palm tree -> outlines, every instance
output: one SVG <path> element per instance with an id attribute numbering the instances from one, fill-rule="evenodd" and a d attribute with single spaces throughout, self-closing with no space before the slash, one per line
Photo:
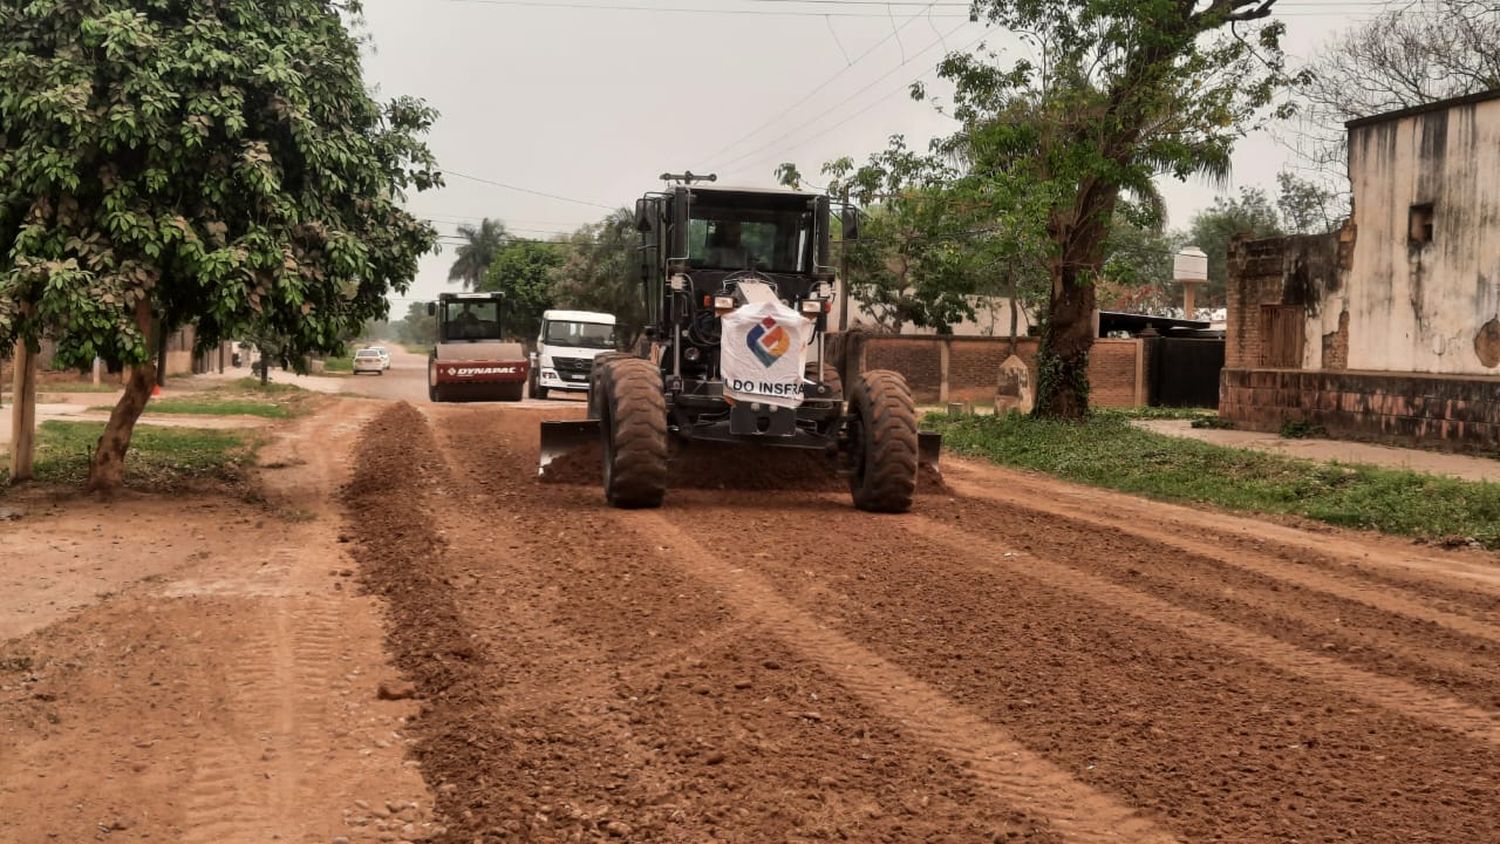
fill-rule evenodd
<path id="1" fill-rule="evenodd" d="M 462 225 L 458 227 L 459 236 L 468 241 L 457 248 L 455 260 L 450 268 L 448 278 L 449 282 L 461 280 L 466 290 L 479 288 L 487 270 L 509 237 L 502 221 L 484 218 L 478 226 Z"/>

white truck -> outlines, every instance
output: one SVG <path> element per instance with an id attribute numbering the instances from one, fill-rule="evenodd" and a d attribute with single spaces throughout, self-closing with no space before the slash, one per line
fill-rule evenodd
<path id="1" fill-rule="evenodd" d="M 552 390 L 588 393 L 590 387 L 590 377 L 595 357 L 603 353 L 617 351 L 616 318 L 609 314 L 583 311 L 549 310 L 544 313 L 535 353 L 531 355 L 531 398 L 545 399 Z"/>

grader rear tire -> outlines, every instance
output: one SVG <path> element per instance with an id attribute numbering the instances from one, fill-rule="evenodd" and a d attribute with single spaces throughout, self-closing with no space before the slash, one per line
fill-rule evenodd
<path id="1" fill-rule="evenodd" d="M 850 483 L 854 504 L 859 509 L 872 512 L 899 513 L 910 509 L 915 490 L 918 466 L 918 437 L 914 402 L 903 376 L 889 370 L 872 370 L 861 375 L 855 382 L 849 406 L 850 423 L 853 429 Z"/>
<path id="2" fill-rule="evenodd" d="M 604 489 L 607 502 L 618 509 L 659 508 L 664 498 L 668 474 L 667 418 L 661 373 L 650 361 L 638 358 L 614 358 L 603 362 L 604 369 L 596 380 L 604 450 Z"/>

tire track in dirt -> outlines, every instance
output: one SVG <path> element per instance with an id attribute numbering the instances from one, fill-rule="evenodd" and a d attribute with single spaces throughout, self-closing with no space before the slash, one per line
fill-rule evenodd
<path id="1" fill-rule="evenodd" d="M 949 477 L 950 486 L 963 496 L 1013 511 L 1029 511 L 1071 521 L 1079 527 L 1121 534 L 1175 549 L 1189 555 L 1370 606 L 1377 609 L 1448 628 L 1463 634 L 1500 643 L 1500 614 L 1470 608 L 1467 614 L 1431 605 L 1447 601 L 1444 597 L 1408 598 L 1411 585 L 1405 582 L 1402 592 L 1393 592 L 1389 582 L 1372 583 L 1367 579 L 1347 578 L 1348 565 L 1338 567 L 1347 571 L 1338 573 L 1298 558 L 1307 556 L 1287 546 L 1255 540 L 1249 549 L 1241 537 L 1229 537 L 1223 532 L 1210 533 L 1211 539 L 1202 539 L 1203 533 L 1159 528 L 1159 521 L 1147 521 L 1120 515 L 1115 509 L 1103 508 L 1088 510 L 1066 504 L 1051 496 L 1029 496 L 1008 488 L 1005 492 L 958 477 Z"/>
<path id="2" fill-rule="evenodd" d="M 619 523 L 645 537 L 655 537 L 668 544 L 667 560 L 685 566 L 694 576 L 721 591 L 738 612 L 768 628 L 786 644 L 824 668 L 876 710 L 905 725 L 923 741 L 962 758 L 970 773 L 1007 803 L 1028 807 L 1047 818 L 1068 840 L 1084 842 L 1126 840 L 1144 842 L 1177 840 L 1146 816 L 1089 787 L 1022 745 L 1005 731 L 981 719 L 886 660 L 821 625 L 792 606 L 755 575 L 731 567 L 700 544 L 694 537 L 657 512 L 619 513 Z"/>
<path id="3" fill-rule="evenodd" d="M 1059 840 L 1044 824 L 977 789 L 958 763 L 911 741 L 904 729 L 864 710 L 856 697 L 758 631 L 741 627 L 707 588 L 660 562 L 655 544 L 631 543 L 607 515 L 570 523 L 564 543 L 553 527 L 597 503 L 577 490 L 531 496 L 505 438 L 513 432 L 496 417 L 440 413 L 441 441 L 484 442 L 484 449 L 451 468 L 414 411 L 398 407 L 369 429 L 345 503 L 361 518 L 352 524 L 366 581 L 391 602 L 391 642 L 427 703 L 414 726 L 424 771 L 438 791 L 449 841 L 625 839 L 673 842 L 839 839 L 888 842 L 916 840 Z M 483 478 L 494 497 L 488 507 L 472 486 Z M 467 648 L 461 660 L 446 659 L 450 641 Z M 413 450 L 420 454 L 418 471 L 410 471 Z"/>
<path id="4" fill-rule="evenodd" d="M 1365 604 L 1181 551 L 1172 546 L 1126 532 L 1002 502 L 962 498 L 925 515 L 949 527 L 990 536 L 1006 536 L 1006 553 L 1066 561 L 1071 568 L 1237 626 L 1396 680 L 1416 682 L 1486 710 L 1500 708 L 1500 649 L 1495 643 Z"/>
<path id="5" fill-rule="evenodd" d="M 1179 631 L 1101 611 L 1100 604 L 1047 584 L 1044 572 L 1024 575 L 1009 568 L 973 565 L 971 547 L 964 554 L 894 529 L 894 524 L 926 515 L 878 519 L 850 512 L 842 499 L 826 495 L 780 495 L 772 509 L 724 496 L 679 495 L 662 514 L 681 526 L 716 525 L 709 542 L 728 564 L 758 573 L 786 599 L 970 709 L 1087 783 L 1147 809 L 1188 840 L 1322 840 L 1368 837 L 1391 842 L 1488 840 L 1490 807 L 1500 796 L 1491 772 L 1500 761 L 1492 746 L 1412 721 L 1232 652 L 1185 638 Z M 773 544 L 773 537 L 817 536 L 816 543 L 784 542 Z"/>
<path id="6" fill-rule="evenodd" d="M 1157 826 L 1192 840 L 1287 840 L 1480 841 L 1491 836 L 1495 747 L 1391 712 L 1234 651 L 1181 636 L 1179 631 L 1101 609 L 1098 602 L 1005 569 L 975 565 L 973 557 L 894 528 L 902 519 L 873 519 L 853 511 L 824 484 L 786 482 L 758 451 L 728 462 L 729 478 L 696 477 L 670 491 L 666 509 L 649 515 L 606 511 L 595 485 L 554 489 L 532 483 L 536 417 L 507 411 L 493 420 L 465 415 L 461 433 L 475 443 L 504 443 L 478 476 L 491 478 L 492 517 L 509 519 L 526 540 L 508 551 L 527 572 L 522 581 L 495 581 L 507 589 L 549 577 L 563 586 L 538 598 L 546 619 L 620 669 L 626 692 L 662 703 L 631 710 L 631 730 L 644 737 L 687 731 L 694 739 L 667 747 L 688 754 L 703 736 L 703 720 L 734 723 L 718 690 L 746 656 L 741 646 L 668 668 L 658 686 L 649 684 L 649 669 L 631 674 L 633 660 L 691 650 L 698 624 L 662 625 L 668 645 L 632 647 L 661 611 L 718 601 L 745 616 L 738 597 L 701 576 L 700 565 L 731 579 L 752 573 L 775 601 L 886 662 L 978 719 L 989 730 L 999 729 L 1077 782 L 1150 816 Z M 693 539 L 712 559 L 684 561 L 679 545 L 635 524 L 641 519 L 665 519 Z M 701 586 L 666 596 L 671 578 L 644 578 L 652 571 L 685 572 Z M 783 672 L 819 662 L 794 649 L 782 662 Z M 908 747 L 940 747 L 907 724 Z M 1306 590 L 1291 590 L 1287 600 L 1306 613 Z M 745 790 L 740 799 L 754 807 L 765 792 Z M 918 508 L 944 506 L 931 495 Z M 568 523 L 566 534 L 543 532 Z M 758 690 L 766 675 L 750 678 Z"/>
<path id="7" fill-rule="evenodd" d="M 195 768 L 185 795 L 184 807 L 185 813 L 182 840 L 186 844 L 211 844 L 234 841 L 258 841 L 270 834 L 271 825 L 267 810 L 269 802 L 267 789 L 242 782 L 242 772 L 249 762 L 239 748 L 218 746 L 202 750 L 195 759 Z"/>
<path id="8" fill-rule="evenodd" d="M 1159 626 L 1171 629 L 1322 684 L 1417 720 L 1500 747 L 1500 716 L 1450 697 L 1432 693 L 1415 685 L 1353 668 L 1335 659 L 1323 657 L 1277 640 L 1113 583 L 1051 558 L 1040 560 L 1048 565 L 1041 571 L 1013 565 L 1015 571 Z M 920 538 L 932 541 L 980 565 L 994 565 L 1009 549 L 982 536 L 925 519 L 903 520 L 901 528 Z"/>
<path id="9" fill-rule="evenodd" d="M 1488 552 L 1431 554 L 1400 538 L 1368 535 L 1318 524 L 1306 528 L 1292 527 L 1264 519 L 1155 501 L 1094 487 L 1084 487 L 1025 472 L 967 460 L 955 460 L 945 465 L 945 479 L 956 488 L 1002 490 L 1019 501 L 1096 515 L 1108 513 L 1117 525 L 1138 528 L 1153 525 L 1178 536 L 1204 535 L 1247 553 L 1262 554 L 1271 551 L 1296 563 L 1316 567 L 1332 574 L 1392 585 L 1442 600 L 1454 614 L 1477 613 L 1480 619 L 1494 621 L 1500 614 L 1500 558 Z"/>
<path id="10" fill-rule="evenodd" d="M 283 733 L 283 701 L 266 697 L 265 691 L 281 688 L 280 653 L 284 653 L 273 619 L 250 626 L 230 660 L 234 672 L 230 691 L 219 713 L 227 722 L 220 728 L 218 741 L 197 758 L 186 793 L 183 840 L 189 844 L 261 841 L 278 829 L 279 811 L 285 804 L 285 782 L 251 774 L 276 753 L 275 740 Z"/>

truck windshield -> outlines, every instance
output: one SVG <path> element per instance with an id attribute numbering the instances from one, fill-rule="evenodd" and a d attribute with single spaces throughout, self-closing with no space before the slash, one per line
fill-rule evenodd
<path id="1" fill-rule="evenodd" d="M 543 335 L 543 342 L 550 346 L 599 349 L 614 349 L 616 345 L 615 327 L 607 324 L 569 321 L 547 321 Z"/>
<path id="2" fill-rule="evenodd" d="M 471 301 L 456 300 L 443 303 L 443 339 L 447 341 L 480 341 L 501 339 L 498 303 L 494 301 Z"/>
<path id="3" fill-rule="evenodd" d="M 691 207 L 688 236 L 690 266 L 696 268 L 797 273 L 809 271 L 813 230 L 813 214 L 808 210 L 735 208 L 696 203 Z"/>

